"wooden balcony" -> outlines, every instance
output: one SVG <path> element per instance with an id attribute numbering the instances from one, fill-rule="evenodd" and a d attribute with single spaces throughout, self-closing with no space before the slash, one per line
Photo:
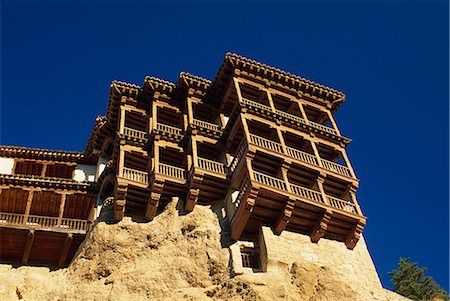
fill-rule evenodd
<path id="1" fill-rule="evenodd" d="M 141 171 L 129 168 L 124 167 L 123 170 L 123 178 L 127 179 L 134 182 L 147 185 L 148 183 L 148 173 L 146 172 Z"/>
<path id="2" fill-rule="evenodd" d="M 277 153 L 284 154 L 283 151 L 282 146 L 280 143 L 252 134 L 250 134 L 250 141 L 251 143 L 264 148 L 268 149 Z"/>
<path id="3" fill-rule="evenodd" d="M 181 168 L 173 166 L 168 164 L 162 163 L 158 163 L 158 173 L 169 178 L 171 178 L 179 180 L 186 180 L 186 173 L 184 168 Z"/>
<path id="4" fill-rule="evenodd" d="M 352 177 L 350 170 L 350 169 L 345 166 L 339 164 L 334 162 L 323 159 L 321 159 L 322 164 L 325 169 L 332 171 L 341 175 L 347 176 L 348 177 Z"/>
<path id="5" fill-rule="evenodd" d="M 124 135 L 131 138 L 142 140 L 146 139 L 146 132 L 134 129 L 128 127 L 124 127 Z"/>
<path id="6" fill-rule="evenodd" d="M 298 160 L 314 165 L 319 166 L 316 156 L 310 154 L 296 149 L 291 147 L 287 147 L 287 155 Z"/>
<path id="7" fill-rule="evenodd" d="M 208 171 L 212 172 L 216 174 L 222 175 L 226 175 L 226 169 L 225 165 L 221 162 L 219 162 L 211 160 L 204 158 L 198 157 L 197 163 L 198 161 L 198 167 Z"/>
<path id="8" fill-rule="evenodd" d="M 285 192 L 293 194 L 300 197 L 314 202 L 320 204 L 325 205 L 344 211 L 348 212 L 353 214 L 360 215 L 356 205 L 350 202 L 345 201 L 338 198 L 327 195 L 325 201 L 323 198 L 321 193 L 317 191 L 301 186 L 290 183 L 286 183 L 285 181 L 263 173 L 257 171 L 253 171 L 255 181 L 261 184 L 272 187 Z M 290 191 L 287 188 L 289 185 Z"/>
<path id="9" fill-rule="evenodd" d="M 183 136 L 183 130 L 179 128 L 165 124 L 159 123 L 157 123 L 156 126 L 156 133 L 164 136 L 170 139 L 171 140 L 180 140 Z"/>
<path id="10" fill-rule="evenodd" d="M 64 232 L 79 233 L 84 234 L 88 229 L 88 224 L 86 220 L 77 219 L 63 218 L 60 221 L 58 217 L 43 216 L 33 215 L 28 215 L 28 217 L 25 221 L 25 214 L 8 213 L 0 212 L 0 226 L 15 226 L 43 230 L 50 230 Z"/>
<path id="11" fill-rule="evenodd" d="M 232 161 L 228 167 L 228 172 L 229 176 L 232 176 L 236 169 L 243 156 L 244 156 L 247 149 L 247 146 L 246 139 L 243 139 L 238 147 L 238 149 Z"/>
<path id="12" fill-rule="evenodd" d="M 269 114 L 273 113 L 273 112 L 271 107 L 260 103 L 249 99 L 243 98 L 242 101 L 243 104 L 250 109 L 255 111 L 259 113 L 269 113 Z"/>
<path id="13" fill-rule="evenodd" d="M 191 125 L 192 130 L 197 130 L 206 135 L 217 139 L 222 135 L 223 131 L 221 127 L 219 125 L 205 121 L 197 119 L 193 119 Z"/>
<path id="14" fill-rule="evenodd" d="M 243 98 L 242 100 L 242 104 L 259 115 L 268 116 L 286 121 L 291 124 L 299 126 L 302 128 L 308 128 L 317 130 L 320 134 L 321 132 L 332 135 L 347 143 L 349 143 L 351 140 L 345 137 L 339 135 L 336 130 L 330 127 L 311 121 L 307 121 L 301 117 L 292 114 L 276 109 L 274 110 L 269 106 L 259 103 L 255 101 Z"/>
<path id="15" fill-rule="evenodd" d="M 323 159 L 321 159 L 322 166 L 319 165 L 318 160 L 314 155 L 301 151 L 291 147 L 286 147 L 287 153 L 284 153 L 283 149 L 281 144 L 259 136 L 250 133 L 250 139 L 251 143 L 255 145 L 269 150 L 279 154 L 288 156 L 290 157 L 327 170 L 338 174 L 346 177 L 353 178 L 351 174 L 350 169 L 345 166 L 339 164 L 334 162 Z"/>

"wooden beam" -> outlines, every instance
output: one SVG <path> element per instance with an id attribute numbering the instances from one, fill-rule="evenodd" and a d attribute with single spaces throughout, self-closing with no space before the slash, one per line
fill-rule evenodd
<path id="1" fill-rule="evenodd" d="M 365 225 L 365 221 L 363 220 L 359 220 L 351 229 L 346 237 L 345 242 L 346 247 L 350 250 L 353 250 L 359 240 L 363 229 Z"/>
<path id="2" fill-rule="evenodd" d="M 157 210 L 159 203 L 161 195 L 160 193 L 156 192 L 151 192 L 150 198 L 147 204 L 145 212 L 144 218 L 146 221 L 150 221 L 156 216 Z"/>
<path id="3" fill-rule="evenodd" d="M 189 189 L 186 199 L 185 206 L 185 210 L 189 212 L 193 211 L 194 208 L 197 202 L 200 190 L 201 189 L 196 188 L 193 188 Z"/>
<path id="4" fill-rule="evenodd" d="M 73 239 L 73 235 L 72 233 L 68 233 L 61 251 L 58 262 L 58 267 L 60 268 L 64 266 L 66 266 L 65 265 L 70 248 L 72 244 Z"/>
<path id="5" fill-rule="evenodd" d="M 125 212 L 126 199 L 127 195 L 128 186 L 125 182 L 119 181 L 116 177 L 116 186 L 114 196 L 115 200 L 114 201 L 114 222 L 118 222 L 122 220 L 124 216 Z"/>
<path id="6" fill-rule="evenodd" d="M 248 191 L 248 196 L 242 198 L 241 202 L 231 222 L 231 239 L 236 242 L 240 237 L 254 208 L 259 190 L 255 187 L 251 187 Z"/>
<path id="7" fill-rule="evenodd" d="M 28 196 L 27 198 L 27 202 L 25 210 L 24 219 L 24 223 L 26 223 L 31 209 L 32 201 L 34 192 L 33 190 L 29 190 Z"/>
<path id="8" fill-rule="evenodd" d="M 35 236 L 35 231 L 34 229 L 30 229 L 28 233 L 28 234 L 24 250 L 22 258 L 22 264 L 27 264 L 28 262 L 31 251 Z"/>
<path id="9" fill-rule="evenodd" d="M 59 226 L 61 225 L 64 211 L 65 204 L 66 198 L 66 194 L 64 193 L 62 194 L 61 195 L 60 206 L 59 211 L 57 225 Z"/>
<path id="10" fill-rule="evenodd" d="M 287 201 L 283 210 L 277 219 L 272 229 L 273 231 L 276 235 L 280 235 L 282 232 L 286 227 L 289 222 L 293 212 L 295 205 L 296 200 L 294 199 L 289 198 Z"/>
<path id="11" fill-rule="evenodd" d="M 324 236 L 328 226 L 328 224 L 332 216 L 332 211 L 328 210 L 326 210 L 318 220 L 316 224 L 313 228 L 310 234 L 310 236 L 311 242 L 316 243 Z"/>

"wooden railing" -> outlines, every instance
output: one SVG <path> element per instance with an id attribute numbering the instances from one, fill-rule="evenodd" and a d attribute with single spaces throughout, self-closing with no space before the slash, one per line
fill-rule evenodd
<path id="1" fill-rule="evenodd" d="M 262 137 L 252 134 L 250 134 L 250 138 L 251 142 L 252 143 L 258 146 L 263 147 L 270 150 L 283 154 L 282 144 L 281 146 L 281 144 Z"/>
<path id="2" fill-rule="evenodd" d="M 290 184 L 291 189 L 293 193 L 301 197 L 311 200 L 321 203 L 324 203 L 321 193 L 319 192 L 308 188 L 293 184 Z"/>
<path id="3" fill-rule="evenodd" d="M 210 130 L 217 131 L 221 132 L 222 130 L 220 126 L 219 125 L 204 121 L 197 119 L 193 119 L 193 124 L 197 126 L 205 128 Z"/>
<path id="4" fill-rule="evenodd" d="M 334 162 L 323 159 L 321 159 L 321 160 L 323 167 L 329 170 L 345 176 L 352 177 L 351 172 L 350 174 L 350 169 L 347 167 Z"/>
<path id="5" fill-rule="evenodd" d="M 327 201 L 328 201 L 330 206 L 336 208 L 346 211 L 351 213 L 358 214 L 357 211 L 356 205 L 350 202 L 345 201 L 331 196 L 327 196 Z"/>
<path id="6" fill-rule="evenodd" d="M 334 129 L 324 125 L 310 121 L 308 121 L 308 124 L 313 127 L 326 132 L 330 133 L 334 135 L 337 135 L 337 133 Z"/>
<path id="7" fill-rule="evenodd" d="M 24 214 L 6 213 L 4 213 L 0 212 L 0 224 L 5 224 L 20 225 L 24 224 Z"/>
<path id="8" fill-rule="evenodd" d="M 276 110 L 276 113 L 280 116 L 300 123 L 306 124 L 306 121 L 302 118 L 298 116 L 279 110 Z"/>
<path id="9" fill-rule="evenodd" d="M 245 105 L 253 106 L 254 107 L 262 110 L 271 112 L 272 111 L 271 107 L 260 103 L 252 100 L 243 98 L 242 101 Z"/>
<path id="10" fill-rule="evenodd" d="M 29 226 L 35 228 L 50 228 L 54 229 L 77 230 L 86 231 L 88 224 L 86 220 L 66 218 L 62 218 L 60 225 L 58 222 L 58 217 L 54 217 L 33 215 L 29 215 L 27 221 L 25 221 L 25 214 L 8 213 L 4 213 L 0 212 L 0 224 Z"/>
<path id="11" fill-rule="evenodd" d="M 225 166 L 223 163 L 211 160 L 204 158 L 198 157 L 198 166 L 203 169 L 204 169 L 217 173 L 222 174 L 226 174 L 225 170 Z"/>
<path id="12" fill-rule="evenodd" d="M 302 161 L 315 165 L 318 165 L 317 160 L 317 159 L 315 156 L 305 152 L 289 147 L 287 147 L 287 152 L 289 156 Z"/>
<path id="13" fill-rule="evenodd" d="M 137 170 L 124 167 L 123 170 L 123 177 L 132 181 L 148 184 L 148 174 L 147 172 L 139 171 Z"/>
<path id="14" fill-rule="evenodd" d="M 229 174 L 229 175 L 233 175 L 232 174 L 236 168 L 244 154 L 246 150 L 246 139 L 244 138 L 239 145 L 238 148 L 237 152 L 234 157 L 228 168 Z"/>
<path id="15" fill-rule="evenodd" d="M 124 127 L 124 134 L 127 136 L 139 139 L 145 139 L 146 132 L 130 128 L 126 127 Z"/>
<path id="16" fill-rule="evenodd" d="M 159 163 L 158 166 L 158 172 L 161 174 L 174 178 L 180 179 L 184 179 L 186 178 L 185 173 L 185 169 L 162 163 Z"/>
<path id="17" fill-rule="evenodd" d="M 274 187 L 281 190 L 285 190 L 286 192 L 286 183 L 282 180 L 265 174 L 260 172 L 254 171 L 255 181 L 256 181 L 262 184 Z"/>
<path id="18" fill-rule="evenodd" d="M 160 123 L 157 123 L 156 125 L 156 129 L 160 131 L 165 132 L 170 134 L 179 135 L 181 136 L 182 134 L 182 129 L 172 126 Z"/>

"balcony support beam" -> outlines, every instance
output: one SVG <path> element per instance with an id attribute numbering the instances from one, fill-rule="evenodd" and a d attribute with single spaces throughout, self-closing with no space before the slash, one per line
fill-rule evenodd
<path id="1" fill-rule="evenodd" d="M 353 250 L 359 240 L 361 236 L 362 231 L 365 225 L 365 221 L 363 220 L 359 220 L 353 227 L 349 232 L 346 237 L 345 242 L 346 247 L 350 250 Z"/>
<path id="2" fill-rule="evenodd" d="M 127 183 L 120 180 L 116 179 L 116 188 L 114 194 L 114 222 L 119 222 L 123 219 L 125 212 L 126 200 L 128 187 Z"/>
<path id="3" fill-rule="evenodd" d="M 194 208 L 197 203 L 200 190 L 201 189 L 196 188 L 193 188 L 189 189 L 186 199 L 185 208 L 185 209 L 188 213 L 189 212 L 193 211 Z"/>
<path id="4" fill-rule="evenodd" d="M 27 264 L 28 262 L 31 251 L 35 236 L 35 231 L 34 229 L 30 229 L 28 233 L 26 242 L 22 258 L 22 264 Z"/>
<path id="5" fill-rule="evenodd" d="M 73 241 L 73 235 L 72 233 L 68 233 L 64 242 L 64 244 L 61 251 L 58 262 L 58 266 L 59 268 L 64 267 L 66 262 L 69 251 Z"/>
<path id="6" fill-rule="evenodd" d="M 316 243 L 324 236 L 327 229 L 328 224 L 332 216 L 332 211 L 330 210 L 326 210 L 323 214 L 318 220 L 316 224 L 313 228 L 310 234 L 310 236 L 311 242 Z"/>
<path id="7" fill-rule="evenodd" d="M 160 193 L 155 192 L 151 192 L 149 201 L 147 203 L 144 218 L 147 221 L 151 221 L 156 216 L 157 210 L 159 203 L 161 195 Z"/>
<path id="8" fill-rule="evenodd" d="M 272 229 L 275 235 L 280 235 L 282 232 L 286 227 L 289 222 L 291 217 L 294 209 L 296 200 L 292 198 L 289 198 L 286 203 L 284 208 L 280 215 L 278 217 Z"/>
<path id="9" fill-rule="evenodd" d="M 239 240 L 250 216 L 254 208 L 259 189 L 255 187 L 250 187 L 248 194 L 248 196 L 243 198 L 238 208 L 235 213 L 231 222 L 231 240 L 235 241 Z"/>

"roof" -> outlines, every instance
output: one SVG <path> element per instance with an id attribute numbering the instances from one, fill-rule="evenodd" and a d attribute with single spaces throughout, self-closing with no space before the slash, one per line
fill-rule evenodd
<path id="1" fill-rule="evenodd" d="M 55 150 L 35 148 L 22 147 L 18 146 L 0 146 L 0 157 L 20 158 L 55 161 L 76 162 L 85 161 L 90 159 L 90 157 L 85 157 L 83 153 L 79 152 L 69 151 Z"/>

